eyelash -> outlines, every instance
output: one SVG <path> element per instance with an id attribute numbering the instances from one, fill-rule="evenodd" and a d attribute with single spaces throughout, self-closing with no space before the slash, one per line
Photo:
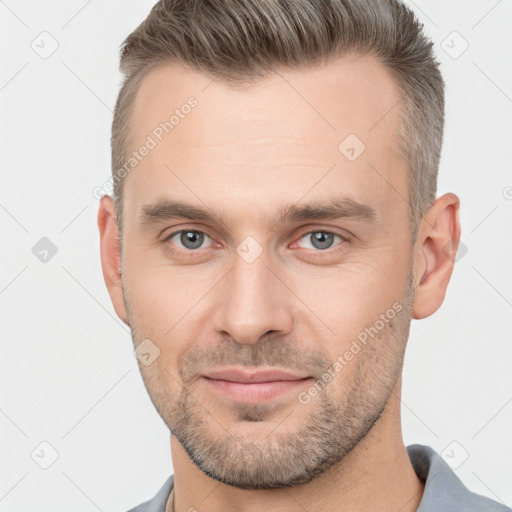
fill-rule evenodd
<path id="1" fill-rule="evenodd" d="M 167 245 L 167 250 L 175 254 L 183 255 L 184 254 L 195 256 L 199 256 L 201 253 L 201 249 L 186 249 L 181 250 L 173 248 L 171 244 L 167 244 L 168 241 L 178 234 L 189 231 L 205 235 L 212 240 L 214 238 L 204 231 L 193 228 L 183 228 L 173 232 L 167 236 L 162 241 L 162 243 Z M 304 232 L 298 237 L 298 241 L 308 235 L 315 233 L 322 233 L 337 236 L 341 239 L 341 242 L 333 246 L 323 250 L 317 249 L 303 249 L 309 252 L 314 252 L 316 257 L 321 257 L 324 255 L 331 254 L 333 250 L 335 252 L 337 247 L 346 245 L 342 242 L 349 242 L 348 238 L 338 233 L 331 231 L 321 229 L 317 229 Z"/>

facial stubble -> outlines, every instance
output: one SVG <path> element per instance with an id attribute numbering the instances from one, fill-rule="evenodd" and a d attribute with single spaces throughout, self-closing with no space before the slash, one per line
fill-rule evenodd
<path id="1" fill-rule="evenodd" d="M 352 379 L 348 381 L 342 377 L 344 369 L 305 405 L 295 398 L 287 404 L 276 402 L 249 404 L 230 402 L 222 404 L 215 400 L 202 400 L 197 392 L 197 370 L 219 364 L 236 364 L 250 366 L 268 365 L 299 370 L 311 370 L 311 375 L 322 375 L 332 364 L 323 352 L 307 350 L 298 351 L 297 346 L 272 338 L 266 338 L 256 345 L 243 345 L 225 339 L 218 347 L 195 347 L 179 357 L 178 375 L 174 375 L 157 362 L 149 366 L 138 363 L 145 386 L 157 411 L 171 432 L 178 440 L 196 467 L 211 478 L 240 489 L 278 489 L 308 483 L 334 465 L 339 464 L 368 433 L 381 417 L 402 370 L 404 352 L 409 333 L 414 292 L 412 274 L 409 274 L 409 282 L 400 311 L 375 338 L 369 341 L 350 363 Z M 126 293 L 125 300 L 134 345 L 140 343 L 146 336 L 139 336 Z M 296 418 L 295 408 L 302 412 L 308 408 L 299 422 Z M 290 423 L 297 426 L 292 430 L 288 430 Z M 290 411 L 284 415 L 283 407 Z"/>

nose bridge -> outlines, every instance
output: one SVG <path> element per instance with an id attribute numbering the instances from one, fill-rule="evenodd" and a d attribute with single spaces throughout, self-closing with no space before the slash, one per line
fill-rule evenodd
<path id="1" fill-rule="evenodd" d="M 276 276 L 276 270 L 269 268 L 272 262 L 268 252 L 261 247 L 257 247 L 254 240 L 247 240 L 238 246 L 234 255 L 232 267 L 224 280 L 215 317 L 215 329 L 219 332 L 226 332 L 234 338 L 238 343 L 255 343 L 263 335 L 269 331 L 290 332 L 292 324 L 291 311 L 288 303 L 289 299 L 286 288 Z"/>

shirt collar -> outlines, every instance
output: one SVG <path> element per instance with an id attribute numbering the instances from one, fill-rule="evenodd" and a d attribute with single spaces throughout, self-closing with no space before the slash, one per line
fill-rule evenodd
<path id="1" fill-rule="evenodd" d="M 488 498 L 469 491 L 441 456 L 428 446 L 415 444 L 407 447 L 407 451 L 413 467 L 419 479 L 425 483 L 424 492 L 417 512 L 512 512 L 512 510 Z M 129 512 L 165 512 L 166 504 L 174 484 L 174 475 L 171 475 L 153 498 L 133 509 Z"/>
<path id="2" fill-rule="evenodd" d="M 407 451 L 413 467 L 419 479 L 425 483 L 424 492 L 417 512 L 510 512 L 512 510 L 488 498 L 469 491 L 444 459 L 429 446 L 415 444 L 407 447 Z"/>

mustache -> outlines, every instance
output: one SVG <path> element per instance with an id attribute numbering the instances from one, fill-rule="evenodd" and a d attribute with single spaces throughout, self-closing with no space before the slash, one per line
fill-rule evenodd
<path id="1" fill-rule="evenodd" d="M 235 341 L 224 338 L 217 344 L 205 346 L 192 345 L 179 357 L 178 362 L 179 375 L 184 383 L 192 381 L 197 375 L 206 373 L 211 368 L 217 366 L 227 366 L 258 367 L 262 366 L 277 367 L 291 371 L 306 372 L 311 376 L 322 375 L 331 363 L 322 351 L 306 349 L 292 341 L 284 341 L 275 337 L 267 337 L 260 342 L 253 344 L 241 344 Z"/>

